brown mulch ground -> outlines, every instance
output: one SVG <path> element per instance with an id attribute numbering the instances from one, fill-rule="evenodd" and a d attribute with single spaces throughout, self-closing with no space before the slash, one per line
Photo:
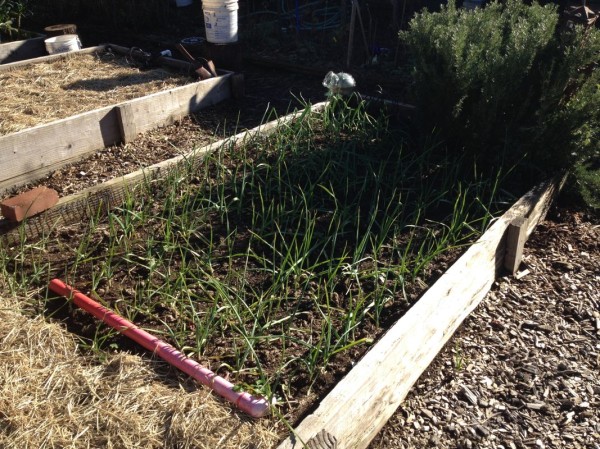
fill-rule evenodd
<path id="1" fill-rule="evenodd" d="M 471 315 L 417 383 L 403 404 L 369 447 L 370 449 L 431 448 L 600 448 L 600 219 L 575 210 L 554 208 L 547 219 L 537 228 L 526 246 L 524 261 L 518 274 L 501 278 L 483 302 Z"/>

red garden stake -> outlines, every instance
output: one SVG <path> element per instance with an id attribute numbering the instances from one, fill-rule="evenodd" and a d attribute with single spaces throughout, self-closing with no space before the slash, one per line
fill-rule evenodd
<path id="1" fill-rule="evenodd" d="M 129 321 L 58 279 L 53 279 L 49 285 L 50 290 L 67 298 L 71 298 L 76 305 L 121 333 L 157 355 L 164 360 L 192 377 L 213 390 L 228 401 L 236 405 L 239 409 L 253 417 L 258 418 L 262 417 L 268 413 L 270 406 L 265 398 L 252 396 L 248 393 L 235 391 L 233 384 L 204 367 L 197 362 L 189 358 L 172 346 L 138 327 Z"/>

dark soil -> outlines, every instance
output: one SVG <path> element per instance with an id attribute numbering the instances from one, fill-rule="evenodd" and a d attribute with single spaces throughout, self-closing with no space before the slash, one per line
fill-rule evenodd
<path id="1" fill-rule="evenodd" d="M 34 183 L 19 187 L 19 192 L 40 184 L 55 189 L 64 196 L 185 152 L 241 130 L 255 127 L 266 120 L 284 115 L 296 108 L 303 108 L 305 103 L 326 100 L 326 90 L 321 84 L 321 78 L 254 68 L 246 71 L 246 95 L 240 99 L 232 99 L 203 110 L 174 124 L 144 134 L 128 144 L 111 146 L 98 152 L 85 160 L 65 167 Z M 313 382 L 308 376 L 296 373 L 287 386 L 294 395 L 293 409 L 287 411 L 287 418 L 295 422 L 315 405 L 318 399 L 327 393 L 353 365 L 367 347 L 362 346 L 340 353 L 329 362 L 328 369 Z M 45 313 L 62 322 L 72 333 L 91 340 L 98 337 L 98 323 L 81 311 L 64 307 L 64 299 L 47 302 Z M 144 273 L 124 271 L 115 275 L 109 289 L 99 288 L 97 292 L 84 291 L 90 278 L 86 272 L 80 270 L 78 278 L 70 281 L 87 294 L 96 294 L 109 304 L 115 299 L 107 292 L 122 292 L 129 297 L 135 296 L 136 283 Z M 408 299 L 413 300 L 448 267 L 457 255 L 449 253 L 440 258 L 415 285 L 407 287 L 405 294 Z M 78 224 L 57 230 L 54 235 L 59 243 L 48 250 L 54 265 L 69 264 L 58 248 L 62 245 L 73 246 L 85 230 Z M 385 327 L 390 325 L 404 313 L 408 304 L 403 300 L 381 317 L 381 328 L 371 324 L 363 326 L 356 338 L 376 339 Z M 166 308 L 160 316 L 149 319 L 139 315 L 136 319 L 136 325 L 161 332 L 176 319 Z M 213 360 L 231 364 L 223 349 L 229 343 L 225 340 L 211 342 L 212 349 L 201 362 L 211 366 Z M 278 348 L 268 345 L 257 346 L 264 368 L 277 367 L 280 363 Z M 141 353 L 141 349 L 127 339 L 113 335 L 105 339 L 104 346 Z M 305 324 L 319 329 L 320 317 L 318 311 L 306 309 Z M 266 281 L 258 276 L 250 281 L 258 287 Z M 344 291 L 334 298 L 343 307 Z M 288 353 L 295 349 L 300 357 L 305 349 L 300 347 L 287 349 Z M 221 269 L 225 274 L 229 268 L 214 265 L 216 275 Z M 233 381 L 246 381 L 242 375 Z M 217 370 L 227 376 L 227 369 Z M 97 242 L 101 248 L 102 235 Z"/>

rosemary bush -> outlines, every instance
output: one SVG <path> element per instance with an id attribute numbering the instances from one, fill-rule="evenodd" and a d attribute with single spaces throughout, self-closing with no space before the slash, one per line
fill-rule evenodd
<path id="1" fill-rule="evenodd" d="M 409 30 L 400 34 L 408 49 L 412 61 L 414 101 L 419 108 L 417 123 L 425 134 L 437 133 L 448 145 L 450 149 L 474 159 L 483 170 L 491 167 L 520 165 L 516 173 L 523 173 L 547 175 L 598 154 L 600 95 L 600 76 L 598 66 L 600 51 L 600 32 L 595 29 L 559 29 L 559 17 L 554 5 L 525 4 L 518 0 L 509 0 L 505 3 L 494 2 L 486 7 L 469 11 L 457 8 L 452 0 L 438 12 L 421 12 L 411 20 Z"/>

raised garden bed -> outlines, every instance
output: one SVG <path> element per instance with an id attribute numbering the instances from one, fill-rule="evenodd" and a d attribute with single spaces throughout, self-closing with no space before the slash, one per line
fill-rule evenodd
<path id="1" fill-rule="evenodd" d="M 268 123 L 200 148 L 193 147 L 188 152 L 150 165 L 91 187 L 83 188 L 70 195 L 63 196 L 55 207 L 43 214 L 30 218 L 22 225 L 0 219 L 0 241 L 4 240 L 10 244 L 15 243 L 24 235 L 34 239 L 50 232 L 58 226 L 63 226 L 81 222 L 99 214 L 105 215 L 113 209 L 121 206 L 127 197 L 133 194 L 135 190 L 143 183 L 168 176 L 169 172 L 178 168 L 180 164 L 201 159 L 206 155 L 228 145 L 251 138 L 258 134 L 266 135 L 276 130 L 278 126 L 284 126 L 286 122 L 294 120 L 297 115 L 293 114 Z M 313 110 L 318 111 L 324 107 L 325 103 L 314 105 Z"/>
<path id="2" fill-rule="evenodd" d="M 111 101 L 111 91 L 103 94 L 105 104 L 110 105 L 95 109 L 92 101 L 87 107 L 87 111 L 15 132 L 0 137 L 0 156 L 4 163 L 0 169 L 0 192 L 40 177 L 66 164 L 114 143 L 131 140 L 137 134 L 161 125 L 170 123 L 192 112 L 226 99 L 231 95 L 230 72 L 221 72 L 218 77 L 193 83 L 189 77 L 191 70 L 190 64 L 169 58 L 161 57 L 159 63 L 177 72 L 171 74 L 161 69 L 162 77 L 174 77 L 179 70 L 178 87 L 166 87 L 156 83 L 155 93 L 134 98 L 119 102 Z M 97 54 L 112 58 L 111 54 L 121 56 L 130 54 L 130 49 L 112 45 L 104 45 L 66 54 L 61 54 L 5 65 L 0 68 L 0 76 L 8 80 L 13 72 L 23 70 L 27 71 L 36 67 L 51 67 L 46 64 L 68 62 L 71 58 L 86 57 Z M 97 80 L 85 79 L 70 85 L 73 89 L 86 91 L 108 89 L 107 85 Z M 127 84 L 127 79 L 123 81 L 117 76 L 111 87 L 116 90 L 122 84 Z M 51 101 L 45 109 L 52 110 L 55 106 Z M 144 76 L 139 77 L 136 82 L 144 82 Z M 70 95 L 67 89 L 63 95 Z M 100 64 L 97 70 L 103 70 Z"/>
<path id="3" fill-rule="evenodd" d="M 508 266 L 512 269 L 515 263 L 514 255 L 521 252 L 526 240 L 543 218 L 563 183 L 565 178 L 538 186 L 526 194 L 495 222 L 488 231 L 470 247 L 418 301 L 401 319 L 397 321 L 341 382 L 331 391 L 314 412 L 307 416 L 278 449 L 302 448 L 306 442 L 313 442 L 309 447 L 331 449 L 338 447 L 366 448 L 396 410 L 415 383 L 465 319 L 485 297 L 499 274 Z M 516 222 L 520 224 L 512 230 L 511 225 Z"/>
<path id="4" fill-rule="evenodd" d="M 417 161 L 388 161 L 369 146 L 371 139 L 367 137 L 358 149 L 352 145 L 363 136 L 360 126 L 336 130 L 338 148 L 320 144 L 303 151 L 276 134 L 273 143 L 263 136 L 239 135 L 232 141 L 154 167 L 94 189 L 98 194 L 86 209 L 87 198 L 72 208 L 83 224 L 91 214 L 94 218 L 88 230 L 80 226 L 42 230 L 46 243 L 33 249 L 24 265 L 12 268 L 29 270 L 29 263 L 44 267 L 43 254 L 54 254 L 47 263 L 60 265 L 72 258 L 71 249 L 77 248 L 76 260 L 67 270 L 70 283 L 135 316 L 144 326 L 158 329 L 209 365 L 214 359 L 221 370 L 233 372 L 236 380 L 254 392 L 277 395 L 296 410 L 289 415 L 296 420 L 311 406 L 306 399 L 329 389 L 356 361 L 379 331 L 376 327 L 394 322 L 438 275 L 411 265 L 425 262 L 428 256 L 413 250 L 444 241 L 447 227 L 417 220 L 404 228 L 406 235 L 384 233 L 387 216 L 399 221 L 416 183 L 442 175 L 448 167 L 426 163 L 426 177 L 416 174 Z M 517 217 L 527 217 L 525 225 L 517 228 L 517 237 L 529 234 L 542 215 L 556 188 L 556 184 L 529 193 L 495 223 L 467 253 L 402 318 L 280 447 L 300 447 L 320 433 L 323 447 L 364 447 L 401 401 L 410 386 L 464 318 L 484 295 L 505 261 L 505 231 Z M 319 239 L 332 226 L 348 226 L 352 232 L 338 232 L 331 248 L 332 259 L 319 259 L 329 243 L 303 248 L 312 233 Z M 161 290 L 180 279 L 176 295 L 185 294 L 195 314 L 174 308 L 178 300 Z M 313 130 L 306 111 L 295 118 L 301 124 L 288 129 L 292 141 Z M 239 304 L 238 313 L 265 313 L 264 307 L 274 308 L 251 324 L 227 314 Z M 282 209 L 281 222 L 273 228 L 265 220 L 288 202 L 303 206 L 298 210 Z M 173 273 L 189 273 L 182 278 L 157 270 L 155 265 L 167 252 L 174 263 L 168 270 Z M 312 166 L 324 175 L 315 184 L 301 185 Z M 212 326 L 223 326 L 216 337 L 197 335 Z M 127 344 L 111 335 L 102 335 L 102 341 L 123 346 Z M 280 349 L 293 357 L 277 369 Z M 467 220 L 462 209 L 455 204 L 451 217 Z M 159 281 L 163 287 L 144 290 L 143 281 Z M 346 331 L 332 326 L 350 320 L 358 322 Z M 464 237 L 457 234 L 451 245 L 438 247 L 443 254 Z M 108 224 L 102 216 L 104 204 L 112 208 Z M 172 245 L 193 253 L 180 259 Z M 524 238 L 516 238 L 511 254 L 516 255 Z M 192 277 L 187 264 L 197 265 L 199 278 Z M 115 270 L 109 282 L 103 280 L 104 270 Z M 393 167 L 411 169 L 399 178 Z M 215 301 L 219 316 L 211 315 L 210 302 Z M 325 270 L 327 263 L 338 264 L 333 273 Z M 251 205 L 256 214 L 235 209 Z M 105 261 L 93 266 L 107 254 L 117 262 Z M 246 149 L 232 145 L 236 140 L 250 146 Z M 233 342 L 238 357 L 226 351 Z M 161 188 L 161 177 L 168 178 L 167 189 Z M 145 214 L 150 214 L 143 229 L 139 229 Z M 328 332 L 334 337 L 329 340 L 319 340 Z M 440 215 L 446 199 L 434 211 Z M 357 422 L 370 423 L 366 428 L 353 425 Z M 372 253 L 358 246 L 379 248 Z M 386 383 L 376 381 L 384 371 Z M 437 258 L 438 271 L 446 265 Z M 36 226 L 42 217 L 25 225 Z M 333 363 L 321 365 L 324 356 Z M 132 186 L 141 181 L 142 191 Z M 252 248 L 244 258 L 245 245 Z M 281 341 L 284 329 L 291 332 Z M 229 240 L 236 233 L 242 240 Z M 311 141 L 324 137 L 318 133 Z"/>

